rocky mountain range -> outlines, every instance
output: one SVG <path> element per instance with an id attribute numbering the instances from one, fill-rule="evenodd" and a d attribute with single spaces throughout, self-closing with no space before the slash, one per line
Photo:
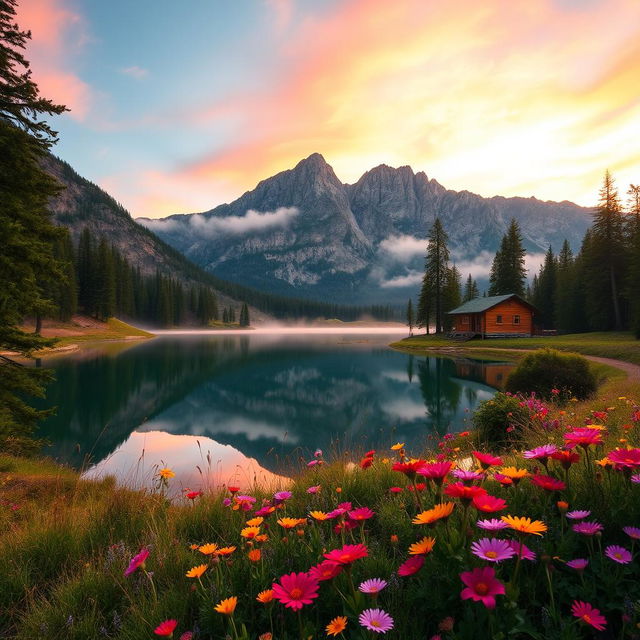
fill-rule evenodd
<path id="1" fill-rule="evenodd" d="M 141 218 L 137 220 L 195 263 L 222 278 L 270 292 L 347 303 L 398 303 L 417 293 L 423 272 L 427 233 L 437 215 L 448 234 L 452 258 L 465 278 L 469 272 L 482 283 L 487 281 L 491 260 L 512 217 L 519 221 L 525 246 L 534 263 L 551 245 L 557 252 L 565 237 L 576 251 L 592 218 L 592 211 L 569 202 L 545 202 L 532 198 L 483 197 L 466 191 L 448 190 L 423 172 L 416 173 L 408 166 L 397 168 L 381 165 L 365 173 L 355 184 L 343 184 L 323 157 L 316 152 L 290 169 L 260 182 L 256 188 L 232 202 L 203 213 L 174 215 L 161 219 Z"/>

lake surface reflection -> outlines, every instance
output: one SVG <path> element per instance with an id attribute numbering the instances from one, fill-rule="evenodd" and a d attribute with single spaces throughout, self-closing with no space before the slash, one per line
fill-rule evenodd
<path id="1" fill-rule="evenodd" d="M 46 404 L 58 406 L 58 413 L 43 424 L 40 435 L 52 441 L 47 453 L 77 467 L 91 463 L 90 475 L 109 473 L 130 484 L 150 486 L 150 478 L 158 466 L 168 466 L 178 473 L 176 484 L 194 489 L 228 483 L 248 487 L 254 482 L 277 485 L 286 469 L 310 459 L 317 447 L 329 453 L 386 447 L 401 440 L 414 452 L 442 433 L 467 429 L 470 414 L 480 402 L 492 396 L 509 369 L 509 365 L 484 361 L 412 356 L 389 349 L 386 344 L 398 338 L 398 334 L 276 334 L 249 332 L 240 334 L 161 336 L 143 343 L 88 351 L 43 362 L 55 370 L 57 381 L 50 386 Z"/>

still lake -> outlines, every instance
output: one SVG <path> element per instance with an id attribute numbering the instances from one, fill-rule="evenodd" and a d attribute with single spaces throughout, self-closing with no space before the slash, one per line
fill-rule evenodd
<path id="1" fill-rule="evenodd" d="M 45 359 L 42 364 L 55 370 L 56 380 L 48 389 L 46 404 L 58 406 L 57 414 L 44 422 L 38 434 L 51 442 L 44 453 L 83 470 L 87 476 L 114 475 L 121 483 L 150 487 L 157 467 L 169 466 L 178 476 L 171 482 L 177 490 L 237 484 L 245 488 L 255 483 L 278 484 L 286 470 L 312 459 L 315 449 L 323 449 L 326 457 L 347 451 L 386 450 L 397 441 L 405 442 L 410 453 L 418 453 L 422 447 L 443 433 L 468 429 L 471 414 L 480 402 L 492 397 L 511 365 L 487 361 L 406 355 L 386 346 L 406 334 L 364 330 L 358 332 L 326 331 L 270 332 L 264 330 L 218 334 L 166 334 L 145 342 L 104 344 L 69 355 Z"/>

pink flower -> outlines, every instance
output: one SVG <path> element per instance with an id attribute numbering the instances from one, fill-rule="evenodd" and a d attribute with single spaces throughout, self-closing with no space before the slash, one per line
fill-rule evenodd
<path id="1" fill-rule="evenodd" d="M 571 526 L 573 531 L 587 536 L 592 536 L 602 531 L 604 526 L 596 522 L 582 522 Z"/>
<path id="2" fill-rule="evenodd" d="M 355 545 L 344 545 L 341 549 L 337 549 L 327 553 L 323 554 L 326 559 L 340 564 L 347 565 L 353 563 L 354 561 L 368 556 L 368 551 L 366 546 L 362 544 L 357 544 Z"/>
<path id="3" fill-rule="evenodd" d="M 378 593 L 387 586 L 387 581 L 382 579 L 374 578 L 365 581 L 360 584 L 358 588 L 362 593 L 371 594 L 376 594 Z"/>
<path id="4" fill-rule="evenodd" d="M 588 446 L 602 443 L 602 435 L 600 430 L 588 428 L 578 428 L 564 435 L 565 443 L 567 448 L 571 449 L 578 445 L 579 445 L 586 449 Z"/>
<path id="5" fill-rule="evenodd" d="M 484 479 L 485 474 L 481 472 L 470 470 L 456 469 L 451 473 L 454 477 L 463 482 L 470 482 Z"/>
<path id="6" fill-rule="evenodd" d="M 299 610 L 305 605 L 311 604 L 312 600 L 318 597 L 319 581 L 306 573 L 302 572 L 283 575 L 280 579 L 280 583 L 273 583 L 272 587 L 274 594 L 274 598 L 278 600 L 287 607 L 295 610 Z"/>
<path id="7" fill-rule="evenodd" d="M 578 559 L 571 560 L 565 563 L 567 566 L 580 572 L 584 570 L 588 566 L 589 562 L 587 559 L 578 558 Z"/>
<path id="8" fill-rule="evenodd" d="M 369 519 L 375 515 L 373 511 L 367 507 L 362 507 L 348 512 L 348 517 L 355 521 L 363 521 Z"/>
<path id="9" fill-rule="evenodd" d="M 276 504 L 278 504 L 287 500 L 291 498 L 293 494 L 289 491 L 279 491 L 274 494 L 274 500 Z"/>
<path id="10" fill-rule="evenodd" d="M 508 527 L 506 523 L 501 520 L 493 518 L 495 519 L 490 519 L 478 520 L 476 524 L 479 528 L 490 531 L 496 531 L 504 529 Z"/>
<path id="11" fill-rule="evenodd" d="M 620 564 L 628 564 L 632 561 L 632 556 L 630 552 L 626 549 L 620 546 L 616 545 L 611 545 L 606 547 L 604 554 L 612 560 Z"/>
<path id="12" fill-rule="evenodd" d="M 627 468 L 630 469 L 635 469 L 640 467 L 640 448 L 632 449 L 624 449 L 618 448 L 608 453 L 606 457 L 614 464 L 615 469 L 620 470 Z"/>
<path id="13" fill-rule="evenodd" d="M 399 567 L 397 572 L 399 576 L 406 577 L 413 575 L 419 571 L 424 564 L 425 560 L 425 555 L 415 555 L 410 557 Z"/>
<path id="14" fill-rule="evenodd" d="M 172 637 L 174 631 L 177 626 L 177 620 L 173 619 L 163 621 L 163 622 L 155 628 L 154 633 L 159 636 Z"/>
<path id="15" fill-rule="evenodd" d="M 492 466 L 501 466 L 503 463 L 502 458 L 488 454 L 476 451 L 473 451 L 473 454 L 480 464 L 483 469 L 487 469 Z"/>
<path id="16" fill-rule="evenodd" d="M 518 541 L 514 540 L 508 540 L 509 544 L 513 550 L 515 555 L 519 555 L 523 559 L 531 561 L 535 561 L 537 555 L 531 550 L 523 543 L 519 543 Z"/>
<path id="17" fill-rule="evenodd" d="M 460 593 L 462 599 L 471 599 L 475 601 L 481 601 L 487 609 L 494 609 L 496 605 L 495 595 L 505 595 L 505 588 L 503 584 L 495 578 L 495 570 L 490 567 L 483 567 L 481 568 L 476 568 L 471 571 L 461 573 L 460 577 L 462 581 L 466 586 Z"/>
<path id="18" fill-rule="evenodd" d="M 556 445 L 552 444 L 546 444 L 524 452 L 523 457 L 526 459 L 533 459 L 540 460 L 544 464 L 551 455 L 557 451 Z"/>
<path id="19" fill-rule="evenodd" d="M 591 604 L 576 600 L 572 603 L 572 615 L 590 625 L 596 629 L 601 631 L 605 628 L 607 623 L 605 618 L 601 615 L 599 610 L 591 606 Z"/>
<path id="20" fill-rule="evenodd" d="M 148 549 L 144 548 L 137 554 L 133 557 L 124 573 L 125 576 L 128 576 L 134 573 L 138 568 L 145 569 L 145 562 L 149 555 Z"/>
<path id="21" fill-rule="evenodd" d="M 307 489 L 306 492 L 313 495 L 317 494 L 321 487 L 320 485 L 315 485 L 317 486 L 312 486 Z"/>
<path id="22" fill-rule="evenodd" d="M 487 513 L 492 513 L 503 510 L 507 507 L 506 500 L 486 494 L 473 497 L 473 506 L 478 510 Z"/>
<path id="23" fill-rule="evenodd" d="M 567 484 L 550 476 L 537 474 L 531 478 L 531 482 L 536 485 L 548 491 L 560 491 L 565 489 Z"/>
<path id="24" fill-rule="evenodd" d="M 581 520 L 587 517 L 591 514 L 591 511 L 587 510 L 573 510 L 575 511 L 568 512 L 565 516 L 569 519 Z"/>
<path id="25" fill-rule="evenodd" d="M 437 484 L 441 484 L 453 467 L 455 463 L 448 461 L 442 461 L 444 462 L 428 463 L 417 469 L 417 473 L 433 481 Z"/>
<path id="26" fill-rule="evenodd" d="M 514 556 L 516 552 L 511 546 L 508 541 L 495 538 L 483 538 L 471 544 L 472 553 L 477 556 L 485 560 L 492 562 L 499 562 L 510 558 Z"/>
<path id="27" fill-rule="evenodd" d="M 385 633 L 394 627 L 394 622 L 391 616 L 381 609 L 367 609 L 362 612 L 359 617 L 359 621 L 361 625 L 370 631 L 377 633 Z"/>
<path id="28" fill-rule="evenodd" d="M 628 526 L 623 528 L 623 532 L 633 539 L 640 540 L 640 528 Z"/>
<path id="29" fill-rule="evenodd" d="M 325 560 L 320 563 L 312 567 L 309 571 L 310 576 L 318 581 L 330 580 L 340 574 L 344 568 L 344 565 L 329 560 Z"/>

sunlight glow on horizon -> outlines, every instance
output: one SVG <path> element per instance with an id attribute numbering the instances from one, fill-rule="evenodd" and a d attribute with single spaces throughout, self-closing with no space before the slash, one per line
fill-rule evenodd
<path id="1" fill-rule="evenodd" d="M 203 211 L 236 198 L 264 179 L 293 166 L 313 152 L 322 153 L 341 181 L 351 183 L 377 164 L 408 165 L 451 189 L 472 191 L 485 196 L 533 196 L 545 200 L 570 200 L 586 206 L 595 205 L 604 169 L 612 171 L 623 197 L 630 182 L 640 182 L 640 155 L 637 149 L 640 120 L 640 6 L 636 0 L 478 2 L 462 0 L 454 5 L 427 0 L 342 0 L 319 5 L 303 0 L 266 0 L 227 16 L 219 4 L 208 51 L 222 66 L 205 67 L 191 51 L 188 39 L 177 53 L 186 80 L 199 89 L 176 106 L 176 97 L 163 87 L 177 81 L 168 71 L 153 69 L 153 49 L 112 63 L 118 36 L 92 16 L 88 2 L 80 0 L 33 0 L 19 14 L 20 27 L 33 29 L 33 50 L 26 51 L 43 92 L 74 107 L 73 113 L 60 119 L 62 155 L 79 173 L 102 185 L 136 217 Z M 215 35 L 228 23 L 237 49 L 218 51 Z M 98 65 L 113 67 L 113 76 L 93 74 Z M 146 16 L 145 31 L 154 29 L 154 16 Z M 224 63 L 233 69 L 219 79 Z"/>

